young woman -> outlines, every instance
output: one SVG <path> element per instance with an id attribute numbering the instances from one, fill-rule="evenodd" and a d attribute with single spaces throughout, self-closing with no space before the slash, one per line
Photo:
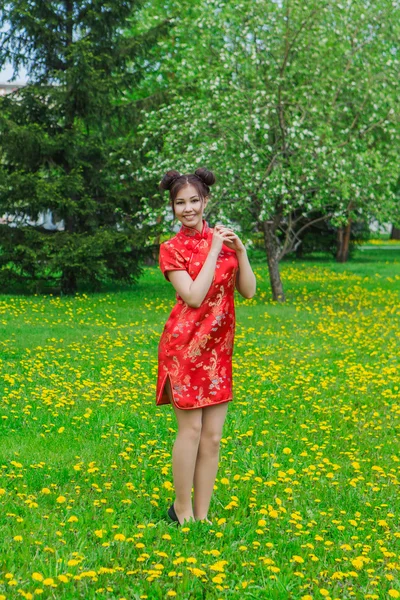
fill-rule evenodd
<path id="1" fill-rule="evenodd" d="M 208 520 L 207 515 L 218 467 L 220 440 L 229 402 L 232 398 L 232 359 L 235 325 L 234 286 L 244 298 L 252 298 L 256 290 L 256 279 L 248 260 L 246 249 L 237 234 L 220 224 L 211 229 L 202 216 L 210 196 L 210 186 L 216 181 L 213 173 L 201 167 L 193 174 L 182 175 L 176 171 L 167 171 L 160 184 L 160 189 L 169 190 L 173 214 L 183 225 L 174 237 L 160 245 L 159 265 L 162 272 L 176 290 L 176 303 L 165 325 L 158 347 L 158 370 L 156 405 L 172 404 L 178 423 L 178 431 L 172 454 L 172 468 L 176 498 L 168 512 L 171 519 L 181 525 L 186 520 Z M 192 508 L 192 485 L 194 489 L 194 502 Z"/>

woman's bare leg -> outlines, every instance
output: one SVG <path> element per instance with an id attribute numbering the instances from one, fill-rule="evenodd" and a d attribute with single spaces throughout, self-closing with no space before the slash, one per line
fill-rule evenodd
<path id="1" fill-rule="evenodd" d="M 194 474 L 194 515 L 196 520 L 207 519 L 207 515 L 218 468 L 220 443 L 224 423 L 228 407 L 228 401 L 220 404 L 206 407 L 203 407 L 202 424 L 201 434 Z"/>
<path id="2" fill-rule="evenodd" d="M 184 520 L 194 520 L 192 504 L 192 492 L 194 471 L 199 444 L 202 426 L 202 408 L 196 409 L 184 410 L 177 408 L 173 402 L 169 379 L 167 377 L 166 384 L 166 390 L 171 402 L 178 422 L 178 433 L 173 447 L 172 456 L 172 467 L 175 491 L 176 497 L 174 503 L 174 508 L 180 523 L 183 524 Z"/>

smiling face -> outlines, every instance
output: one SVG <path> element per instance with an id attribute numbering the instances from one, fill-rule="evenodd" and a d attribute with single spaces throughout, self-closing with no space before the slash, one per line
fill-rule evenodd
<path id="1" fill-rule="evenodd" d="M 195 228 L 201 232 L 202 230 L 203 213 L 208 201 L 208 197 L 201 199 L 196 188 L 190 184 L 188 184 L 181 188 L 174 201 L 173 205 L 176 218 L 184 225 L 188 227 Z"/>

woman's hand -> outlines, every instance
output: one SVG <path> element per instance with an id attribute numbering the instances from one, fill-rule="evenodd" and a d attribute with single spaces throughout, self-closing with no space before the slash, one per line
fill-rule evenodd
<path id="1" fill-rule="evenodd" d="M 218 223 L 214 228 L 214 232 L 217 231 L 217 233 L 223 236 L 223 243 L 229 248 L 237 252 L 241 252 L 245 251 L 245 247 L 238 235 L 234 233 L 232 229 L 226 227 Z"/>
<path id="2" fill-rule="evenodd" d="M 230 244 L 230 230 L 221 226 L 217 225 L 214 229 L 213 233 L 211 249 L 210 251 L 216 251 L 218 255 L 222 248 L 222 244 Z"/>

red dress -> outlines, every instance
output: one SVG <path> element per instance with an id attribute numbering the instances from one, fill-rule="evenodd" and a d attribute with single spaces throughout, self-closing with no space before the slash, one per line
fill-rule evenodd
<path id="1" fill-rule="evenodd" d="M 170 404 L 164 385 L 169 375 L 174 403 L 179 409 L 194 409 L 217 404 L 232 400 L 232 358 L 234 342 L 235 322 L 234 295 L 236 275 L 239 268 L 236 252 L 223 245 L 217 260 L 215 272 L 209 289 L 200 307 L 196 308 L 191 307 L 176 293 L 176 302 L 163 329 L 158 348 L 158 372 L 156 396 L 156 405 Z M 168 270 L 186 270 L 194 281 L 206 260 L 212 242 L 213 230 L 204 219 L 202 232 L 184 225 L 174 237 L 160 245 L 159 264 L 164 276 L 168 281 Z"/>

